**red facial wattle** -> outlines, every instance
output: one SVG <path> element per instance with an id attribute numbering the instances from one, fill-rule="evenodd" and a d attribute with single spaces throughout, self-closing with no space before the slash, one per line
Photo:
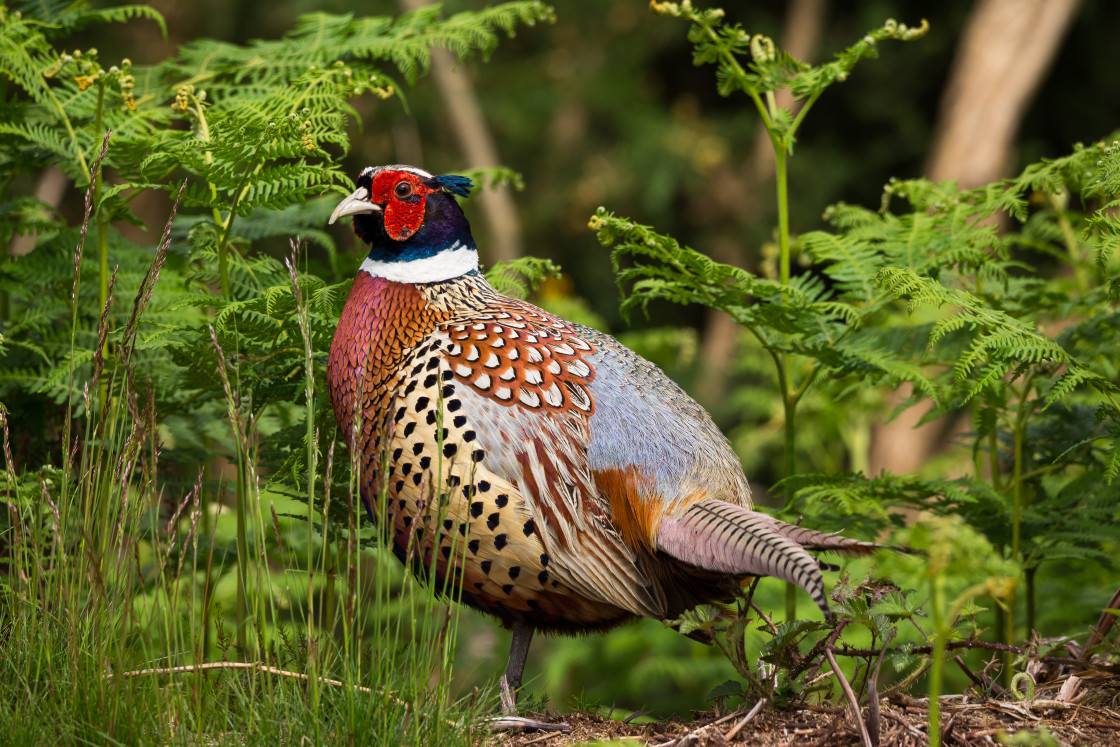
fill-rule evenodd
<path id="1" fill-rule="evenodd" d="M 371 186 L 371 201 L 384 205 L 383 214 L 385 233 L 394 241 L 404 241 L 414 235 L 421 227 L 424 220 L 426 204 L 426 196 L 434 191 L 425 185 L 418 175 L 405 171 L 385 170 L 376 175 Z"/>

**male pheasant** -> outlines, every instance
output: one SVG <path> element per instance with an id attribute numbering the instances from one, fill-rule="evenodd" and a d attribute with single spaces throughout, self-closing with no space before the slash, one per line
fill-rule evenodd
<path id="1" fill-rule="evenodd" d="M 790 525 L 750 509 L 749 485 L 728 442 L 702 408 L 653 365 L 611 337 L 497 292 L 483 277 L 467 219 L 454 197 L 468 197 L 472 181 L 457 175 L 434 176 L 410 165 L 364 169 L 356 190 L 339 204 L 329 221 L 352 215 L 355 234 L 370 247 L 338 324 L 328 361 L 329 389 L 336 417 L 361 467 L 361 495 L 371 518 L 387 527 L 397 556 L 462 589 L 461 601 L 497 617 L 514 632 L 506 683 L 516 694 L 533 631 L 581 632 L 603 630 L 638 616 L 669 620 L 700 603 L 730 598 L 747 576 L 774 576 L 800 585 L 827 615 L 828 607 L 820 566 L 806 549 L 869 552 L 874 545 Z"/>

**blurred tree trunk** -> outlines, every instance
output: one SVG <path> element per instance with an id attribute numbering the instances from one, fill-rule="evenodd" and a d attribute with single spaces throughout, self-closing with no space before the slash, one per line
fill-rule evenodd
<path id="1" fill-rule="evenodd" d="M 1078 4 L 1077 0 L 978 0 L 972 12 L 958 48 L 942 101 L 927 173 L 930 180 L 956 180 L 963 189 L 979 186 L 1004 177 L 1013 160 L 1014 139 L 1024 112 L 1051 65 Z M 939 449 L 957 424 L 941 419 L 917 426 L 929 407 L 920 405 L 903 412 L 892 422 L 873 426 L 868 464 L 872 476 L 884 470 L 902 474 L 913 471 Z M 887 408 L 892 408 L 912 394 L 909 385 L 904 385 L 891 397 Z"/>
<path id="2" fill-rule="evenodd" d="M 1014 139 L 1024 112 L 1051 65 L 1077 6 L 1077 0 L 980 0 L 973 11 L 958 49 L 941 105 L 940 118 L 927 170 L 931 180 L 953 179 L 964 189 L 979 186 L 1003 177 L 1011 163 Z"/>
<path id="3" fill-rule="evenodd" d="M 446 49 L 432 49 L 431 72 L 436 82 L 448 114 L 447 119 L 457 140 L 467 166 L 474 168 L 500 166 L 498 151 L 465 69 L 455 70 L 455 57 Z M 476 198 L 481 205 L 489 235 L 486 245 L 480 248 L 484 257 L 492 262 L 515 259 L 521 255 L 521 231 L 517 211 L 508 186 L 502 186 L 492 190 L 479 190 Z M 430 4 L 427 0 L 398 0 L 403 11 L 413 11 Z"/>
<path id="4" fill-rule="evenodd" d="M 730 361 L 735 354 L 740 328 L 725 312 L 708 309 L 701 344 L 700 370 L 696 386 L 696 395 L 702 402 L 714 406 L 724 396 Z M 738 195 L 736 206 L 739 224 L 748 225 L 760 219 L 760 203 L 757 197 L 761 190 L 770 189 L 775 165 L 768 132 L 760 126 L 755 142 L 754 152 L 744 165 L 745 178 L 716 180 L 724 190 L 728 184 L 745 181 L 745 187 Z M 797 59 L 810 62 L 816 48 L 827 9 L 824 0 L 793 0 L 789 4 L 781 35 L 777 41 L 782 48 Z M 713 244 L 712 257 L 720 262 L 742 266 L 745 260 L 741 239 L 728 238 Z M 800 108 L 787 89 L 775 93 L 778 106 L 791 107 L 795 114 Z"/>

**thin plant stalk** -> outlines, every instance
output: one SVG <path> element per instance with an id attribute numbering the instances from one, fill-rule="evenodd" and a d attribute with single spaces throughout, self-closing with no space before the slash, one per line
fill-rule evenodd
<path id="1" fill-rule="evenodd" d="M 245 428 L 239 402 L 229 382 L 225 354 L 211 325 L 210 330 L 213 345 L 218 354 L 218 372 L 226 395 L 227 413 L 235 445 L 236 475 L 235 489 L 237 586 L 235 610 L 237 643 L 242 652 L 249 656 L 248 624 L 250 619 L 250 606 L 248 596 L 250 561 L 247 534 L 247 509 L 248 491 L 246 469 L 248 458 L 248 451 L 245 439 Z"/>
<path id="2" fill-rule="evenodd" d="M 301 290 L 296 267 L 300 245 L 297 241 L 291 241 L 292 257 L 285 260 L 291 279 L 297 319 L 304 345 L 303 356 L 305 379 L 305 415 L 306 425 L 305 440 L 307 475 L 307 529 L 310 537 L 314 527 L 315 511 L 315 485 L 317 478 L 318 453 L 315 420 L 315 409 L 314 364 L 308 308 Z M 309 689 L 310 700 L 313 709 L 317 710 L 320 696 L 318 684 L 318 663 L 315 653 L 315 604 L 314 583 L 315 561 L 313 544 L 308 541 L 306 562 L 308 571 L 307 608 L 307 632 L 308 642 L 307 669 L 310 676 Z M 329 545 L 328 527 L 329 523 L 329 505 L 324 508 L 322 517 L 323 535 L 323 557 L 325 566 Z M 329 637 L 329 629 L 324 631 L 324 639 Z"/>
<path id="3" fill-rule="evenodd" d="M 775 160 L 775 190 L 778 225 L 779 265 L 779 282 L 787 286 L 791 278 L 788 161 L 798 128 L 820 93 L 809 95 L 787 128 L 779 124 L 777 99 L 771 90 L 760 96 L 747 74 L 733 54 L 725 50 L 722 55 L 729 69 L 754 103 L 768 134 Z M 794 385 L 794 359 L 788 352 L 770 350 L 775 364 L 784 418 L 784 476 L 788 478 L 797 474 L 796 456 L 797 404 L 812 384 L 814 376 L 810 375 L 801 386 Z M 792 621 L 797 617 L 797 586 L 787 582 L 785 597 L 786 619 Z M 752 43 L 752 55 L 766 54 L 765 44 L 759 44 L 757 50 Z M 718 38 L 711 26 L 706 26 L 707 33 L 714 41 Z"/>
<path id="4" fill-rule="evenodd" d="M 1029 399 L 1036 370 L 1032 369 L 1024 378 L 1012 431 L 1014 445 L 1011 488 L 1012 492 L 1012 536 L 1011 559 L 1022 568 L 1021 539 L 1022 512 L 1024 507 L 1024 445 L 1026 438 L 1027 423 L 1033 407 Z M 1013 587 L 1008 596 L 1005 620 L 1004 641 L 1009 647 L 1015 644 L 1016 591 Z M 1005 655 L 1004 679 L 1008 688 L 1014 676 L 1013 659 Z"/>
<path id="5" fill-rule="evenodd" d="M 103 180 L 103 172 L 102 168 L 97 168 L 93 179 L 94 191 L 94 206 L 98 232 L 99 301 L 99 307 L 104 307 L 108 297 L 108 222 L 105 216 L 105 212 L 97 205 L 97 201 L 100 196 Z M 102 80 L 98 82 L 98 96 L 95 115 L 95 131 L 101 132 L 103 127 L 103 118 L 105 91 L 105 84 Z"/>

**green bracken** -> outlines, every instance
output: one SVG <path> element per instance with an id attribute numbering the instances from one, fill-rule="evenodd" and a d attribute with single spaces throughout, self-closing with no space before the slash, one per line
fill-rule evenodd
<path id="1" fill-rule="evenodd" d="M 340 254 L 323 225 L 349 180 L 342 170 L 362 99 L 404 107 L 406 91 L 428 70 L 432 47 L 486 57 L 505 33 L 554 19 L 552 9 L 535 1 L 451 15 L 434 5 L 397 18 L 310 13 L 281 38 L 240 45 L 200 39 L 150 67 L 94 49 L 62 51 L 76 31 L 90 24 L 147 24 L 164 33 L 164 20 L 148 5 L 102 9 L 54 1 L 0 6 L 0 246 L 34 235 L 33 252 L 0 259 L 0 380 L 5 456 L 0 524 L 0 724 L 7 743 L 299 743 L 469 744 L 497 699 L 492 691 L 459 693 L 450 680 L 460 608 L 401 570 L 356 496 L 358 465 L 347 459 L 323 390 L 326 355 L 355 261 Z M 790 594 L 784 622 L 774 623 L 746 596 L 730 621 L 722 608 L 702 608 L 678 622 L 682 632 L 714 638 L 740 676 L 713 696 L 779 702 L 833 695 L 809 680 L 825 641 L 889 650 L 847 668 L 861 688 L 890 661 L 899 686 L 941 691 L 946 644 L 985 636 L 1018 646 L 1035 627 L 1035 591 L 1044 562 L 1115 569 L 1120 448 L 1120 145 L 1110 137 L 977 190 L 919 180 L 892 180 L 875 208 L 841 204 L 823 208 L 827 228 L 797 235 L 790 226 L 790 159 L 813 104 L 888 40 L 918 40 L 928 27 L 887 22 L 823 65 L 806 65 L 715 11 L 657 1 L 655 12 L 687 20 L 696 64 L 715 65 L 717 90 L 759 115 L 775 157 L 775 265 L 755 273 L 720 262 L 653 228 L 599 209 L 589 224 L 612 253 L 626 313 L 660 303 L 698 304 L 728 313 L 744 330 L 741 368 L 770 377 L 777 387 L 737 392 L 728 406 L 778 413 L 771 448 L 784 468 L 785 519 L 915 546 L 927 555 L 881 559 L 881 569 L 909 591 L 848 578 L 833 592 L 841 629 L 798 617 Z M 839 442 L 858 450 L 852 424 L 882 420 L 886 394 L 904 385 L 911 394 L 901 405 L 965 421 L 966 470 L 877 475 L 834 457 Z M 32 195 L 32 177 L 55 167 L 89 200 L 82 220 L 70 220 Z M 526 257 L 488 273 L 502 292 L 524 296 L 559 268 Z M 173 206 L 158 244 L 137 243 L 137 199 L 157 193 Z M 678 328 L 632 335 L 647 354 L 687 348 L 691 338 Z M 633 676 L 696 674 L 704 664 L 667 658 L 648 661 Z M 768 458 L 756 434 L 731 433 L 745 461 Z M 470 172 L 477 182 L 520 184 L 514 171 L 498 168 Z M 912 654 L 917 627 L 929 631 L 932 656 Z M 774 95 L 785 88 L 798 104 L 785 110 Z M 283 242 L 286 262 L 261 250 Z"/>

